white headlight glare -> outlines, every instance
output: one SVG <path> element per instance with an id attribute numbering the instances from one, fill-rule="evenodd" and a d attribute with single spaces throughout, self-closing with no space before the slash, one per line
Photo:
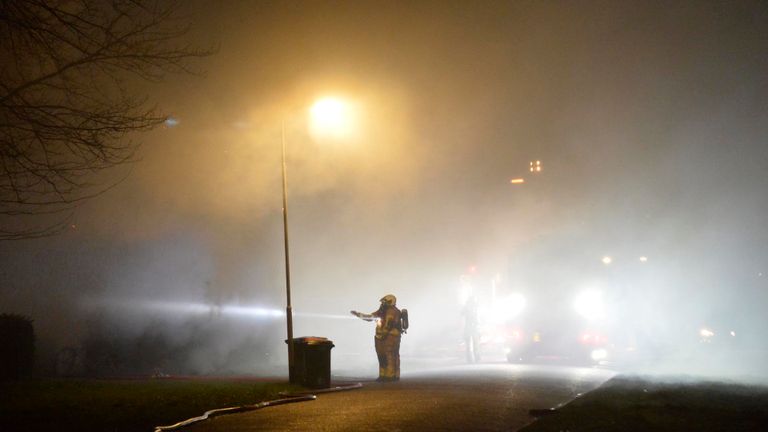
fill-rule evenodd
<path id="1" fill-rule="evenodd" d="M 599 291 L 591 290 L 583 292 L 576 297 L 574 304 L 576 311 L 585 318 L 589 320 L 598 320 L 604 318 L 605 313 L 602 295 Z"/>
<path id="2" fill-rule="evenodd" d="M 521 293 L 514 293 L 493 304 L 489 313 L 491 317 L 489 317 L 492 322 L 502 323 L 520 314 L 524 309 L 526 305 L 526 299 Z"/>
<path id="3" fill-rule="evenodd" d="M 593 360 L 598 361 L 603 360 L 607 358 L 607 350 L 603 349 L 596 349 L 591 352 L 591 357 Z"/>

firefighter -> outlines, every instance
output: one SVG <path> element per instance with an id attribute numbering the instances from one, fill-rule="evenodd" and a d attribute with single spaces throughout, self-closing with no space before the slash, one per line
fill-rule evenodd
<path id="1" fill-rule="evenodd" d="M 465 303 L 462 313 L 464 317 L 464 338 L 466 350 L 466 359 L 467 363 L 476 363 L 480 361 L 480 346 L 479 341 L 480 337 L 479 328 L 478 303 L 475 296 L 470 296 Z"/>
<path id="2" fill-rule="evenodd" d="M 378 310 L 372 313 L 368 314 L 355 311 L 351 311 L 352 314 L 364 320 L 369 321 L 376 320 L 375 347 L 379 364 L 379 377 L 376 381 L 397 381 L 400 377 L 400 363 L 399 352 L 401 339 L 401 335 L 404 331 L 401 311 L 396 306 L 396 296 L 389 294 L 380 299 L 381 304 Z"/>

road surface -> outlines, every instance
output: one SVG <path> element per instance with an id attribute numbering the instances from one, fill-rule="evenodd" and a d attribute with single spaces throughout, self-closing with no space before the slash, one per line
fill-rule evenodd
<path id="1" fill-rule="evenodd" d="M 258 431 L 514 431 L 533 421 L 527 411 L 533 408 L 548 408 L 570 401 L 581 393 L 592 390 L 613 376 L 613 372 L 597 369 L 554 366 L 513 365 L 500 363 L 479 365 L 446 367 L 404 375 L 400 381 L 395 383 L 364 382 L 363 389 L 317 395 L 317 400 L 272 407 L 245 413 L 218 417 L 184 428 L 189 432 Z"/>

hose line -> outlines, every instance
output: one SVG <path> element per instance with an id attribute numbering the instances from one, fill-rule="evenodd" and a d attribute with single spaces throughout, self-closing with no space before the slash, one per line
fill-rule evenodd
<path id="1" fill-rule="evenodd" d="M 361 388 L 363 387 L 362 383 L 358 382 L 353 384 L 338 386 L 330 388 L 310 390 L 302 392 L 279 392 L 278 395 L 286 397 L 296 397 L 300 396 L 318 394 L 350 390 Z"/>
<path id="2" fill-rule="evenodd" d="M 185 420 L 169 426 L 156 426 L 154 432 L 160 432 L 173 430 L 214 417 L 227 414 L 232 414 L 256 410 L 267 407 L 291 403 L 309 401 L 315 400 L 318 397 L 314 393 L 325 393 L 363 388 L 362 382 L 349 385 L 338 386 L 332 388 L 294 393 L 282 392 L 278 393 L 285 398 L 275 400 L 262 402 L 255 404 L 215 409 L 206 411 L 203 415 Z"/>
<path id="3" fill-rule="evenodd" d="M 309 401 L 317 399 L 315 395 L 306 395 L 304 396 L 290 397 L 269 401 L 262 402 L 255 404 L 223 408 L 206 411 L 203 415 L 185 420 L 169 426 L 155 426 L 155 432 L 159 432 L 172 430 L 214 417 L 221 415 L 238 413 L 256 410 L 272 406 L 297 402 Z"/>

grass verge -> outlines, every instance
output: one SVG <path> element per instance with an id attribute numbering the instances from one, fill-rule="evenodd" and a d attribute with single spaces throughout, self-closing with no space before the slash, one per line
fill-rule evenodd
<path id="1" fill-rule="evenodd" d="M 126 432 L 140 431 L 151 432 L 157 425 L 169 425 L 185 419 L 198 416 L 211 409 L 248 404 L 279 398 L 278 392 L 299 389 L 286 383 L 217 379 L 162 379 L 103 380 L 55 379 L 40 379 L 0 383 L 0 430 L 7 432 L 18 431 L 103 431 Z"/>
<path id="2" fill-rule="evenodd" d="M 716 382 L 703 382 L 688 378 L 661 381 L 640 377 L 626 377 L 620 376 L 612 379 L 596 390 L 539 419 L 521 430 L 525 432 L 576 431 L 759 431 L 768 430 L 768 387 Z"/>

